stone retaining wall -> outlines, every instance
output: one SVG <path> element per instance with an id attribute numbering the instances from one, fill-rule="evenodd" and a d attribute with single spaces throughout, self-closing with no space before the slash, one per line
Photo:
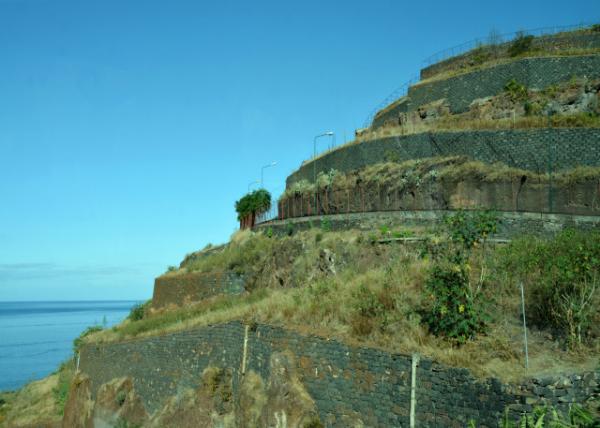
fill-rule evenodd
<path id="1" fill-rule="evenodd" d="M 385 122 L 396 117 L 402 112 L 417 110 L 421 106 L 442 99 L 446 99 L 449 105 L 451 113 L 462 113 L 468 110 L 469 106 L 475 99 L 496 95 L 502 92 L 509 81 L 513 79 L 529 88 L 544 89 L 551 85 L 557 84 L 568 81 L 573 77 L 581 77 L 596 78 L 600 77 L 600 55 L 526 58 L 454 76 L 444 79 L 416 84 L 410 87 L 406 99 L 392 107 L 387 107 L 383 110 L 384 114 L 376 115 L 372 124 L 373 129 L 383 126 Z"/>
<path id="2" fill-rule="evenodd" d="M 309 229 L 315 227 L 331 230 L 344 230 L 353 229 L 368 232 L 378 231 L 381 226 L 385 225 L 392 229 L 400 227 L 430 227 L 441 223 L 446 215 L 454 213 L 456 211 L 440 210 L 409 211 L 366 212 L 362 213 L 338 214 L 323 216 L 311 216 L 266 222 L 255 227 L 255 230 L 270 230 L 274 234 L 279 236 L 288 235 L 297 231 Z M 590 216 L 517 212 L 497 212 L 500 222 L 496 237 L 505 238 L 517 237 L 525 235 L 533 235 L 550 236 L 568 228 L 600 231 L 600 216 Z"/>
<path id="3" fill-rule="evenodd" d="M 577 166 L 600 166 L 600 129 L 592 128 L 548 128 L 540 129 L 493 131 L 474 131 L 425 133 L 383 138 L 344 146 L 323 155 L 313 161 L 306 162 L 286 179 L 286 184 L 288 188 L 294 183 L 304 179 L 313 182 L 313 162 L 316 162 L 316 174 L 334 169 L 344 173 L 367 166 L 391 160 L 402 162 L 407 160 L 439 156 L 466 155 L 473 159 L 488 163 L 501 162 L 510 166 L 538 172 L 558 171 L 573 168 Z"/>
<path id="4" fill-rule="evenodd" d="M 289 352 L 293 355 L 302 384 L 315 403 L 322 422 L 327 426 L 409 426 L 412 356 L 385 352 L 371 348 L 350 346 L 335 340 L 303 335 L 268 325 L 245 326 L 235 321 L 230 323 L 198 328 L 183 332 L 119 343 L 87 345 L 81 350 L 80 369 L 90 376 L 93 396 L 101 385 L 116 377 L 131 376 L 136 390 L 149 412 L 154 412 L 185 387 L 198 387 L 203 370 L 210 366 L 230 369 L 233 375 L 233 395 L 235 400 L 245 373 L 256 372 L 264 379 L 270 378 L 270 356 L 276 352 Z M 505 408 L 509 407 L 513 418 L 521 411 L 531 411 L 536 404 L 548 402 L 564 409 L 569 402 L 580 402 L 598 394 L 599 373 L 589 373 L 579 376 L 563 376 L 527 381 L 521 385 L 505 385 L 496 379 L 476 380 L 467 370 L 447 367 L 423 358 L 418 363 L 416 374 L 416 420 L 419 427 L 463 427 L 472 419 L 481 427 L 495 427 Z"/>
<path id="5" fill-rule="evenodd" d="M 489 208 L 497 211 L 549 213 L 600 216 L 600 179 L 591 179 L 570 183 L 559 183 L 546 180 L 536 180 L 525 175 L 492 181 L 488 181 L 471 177 L 463 179 L 438 179 L 426 175 L 412 183 L 386 183 L 378 185 L 371 183 L 358 183 L 354 187 L 346 189 L 321 188 L 317 194 L 301 194 L 283 198 L 278 203 L 279 220 L 284 220 L 290 218 L 323 215 L 406 210 L 416 211 L 427 210 L 449 210 Z"/>
<path id="6" fill-rule="evenodd" d="M 172 305 L 179 306 L 188 303 L 196 302 L 206 298 L 222 294 L 238 294 L 244 292 L 244 281 L 242 277 L 232 272 L 193 272 L 189 273 L 164 275 L 155 279 L 154 289 L 152 301 L 152 307 L 159 309 Z"/>

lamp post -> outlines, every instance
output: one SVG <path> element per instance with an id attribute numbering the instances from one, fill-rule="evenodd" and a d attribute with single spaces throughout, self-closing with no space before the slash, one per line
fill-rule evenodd
<path id="1" fill-rule="evenodd" d="M 252 185 L 257 184 L 260 182 L 257 180 L 255 180 L 251 182 L 248 185 L 248 194 L 250 191 L 250 189 Z"/>
<path id="2" fill-rule="evenodd" d="M 316 148 L 317 140 L 322 137 L 328 136 L 331 137 L 335 135 L 332 131 L 328 131 L 314 137 L 313 142 L 313 182 L 315 186 L 315 212 L 317 212 L 317 192 L 316 171 Z"/>
<path id="3" fill-rule="evenodd" d="M 261 178 L 260 183 L 262 189 L 263 187 L 263 183 L 264 169 L 278 165 L 276 161 L 274 161 L 269 164 L 261 167 Z"/>

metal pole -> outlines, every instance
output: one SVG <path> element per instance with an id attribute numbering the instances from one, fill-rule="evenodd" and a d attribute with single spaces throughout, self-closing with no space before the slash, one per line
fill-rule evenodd
<path id="1" fill-rule="evenodd" d="M 278 165 L 276 161 L 274 161 L 269 164 L 261 167 L 261 178 L 260 182 L 261 188 L 264 188 L 263 183 L 264 169 Z"/>
<path id="2" fill-rule="evenodd" d="M 419 354 L 412 354 L 412 362 L 411 385 L 410 408 L 410 428 L 414 428 L 416 423 L 415 419 L 416 401 L 416 373 L 420 358 Z"/>
<path id="3" fill-rule="evenodd" d="M 519 283 L 521 292 L 522 313 L 523 319 L 524 337 L 525 359 L 525 367 L 527 371 L 529 367 L 528 354 L 528 348 L 527 331 L 526 322 L 525 309 L 524 290 L 523 283 L 521 282 Z"/>
<path id="4" fill-rule="evenodd" d="M 318 135 L 314 137 L 313 142 L 313 181 L 315 188 L 315 194 L 314 198 L 315 202 L 315 209 L 317 206 L 317 191 L 316 170 L 316 149 L 317 139 L 326 136 L 332 136 L 335 134 L 331 131 L 329 131 Z"/>

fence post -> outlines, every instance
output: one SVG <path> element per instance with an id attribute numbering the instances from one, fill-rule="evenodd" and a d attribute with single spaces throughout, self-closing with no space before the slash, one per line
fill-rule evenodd
<path id="1" fill-rule="evenodd" d="M 350 211 L 350 201 L 349 194 L 350 194 L 349 190 L 346 190 L 347 196 L 347 211 L 348 215 Z"/>

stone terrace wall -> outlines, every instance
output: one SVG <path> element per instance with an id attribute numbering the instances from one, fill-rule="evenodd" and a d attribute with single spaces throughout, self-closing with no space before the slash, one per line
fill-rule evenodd
<path id="1" fill-rule="evenodd" d="M 98 387 L 116 377 L 132 376 L 136 390 L 149 412 L 156 411 L 184 387 L 198 387 L 203 369 L 211 366 L 232 369 L 234 400 L 237 395 L 242 378 L 243 351 L 245 340 L 247 344 L 246 372 L 250 369 L 268 380 L 270 368 L 269 359 L 274 352 L 289 351 L 293 354 L 304 386 L 315 402 L 321 419 L 328 426 L 343 427 L 352 426 L 359 421 L 368 426 L 408 426 L 410 405 L 411 357 L 370 348 L 349 346 L 335 340 L 303 335 L 267 325 L 246 327 L 237 321 L 163 336 L 109 344 L 87 345 L 81 350 L 80 369 L 90 377 L 94 395 Z M 422 358 L 417 368 L 416 419 L 419 427 L 446 427 L 465 426 L 469 419 L 474 419 L 480 427 L 494 427 L 506 406 L 510 407 L 513 416 L 524 410 L 531 410 L 533 405 L 546 401 L 563 408 L 569 402 L 580 402 L 597 393 L 600 373 L 528 381 L 522 385 L 504 385 L 495 379 L 475 380 L 466 369 L 450 368 Z"/>
<path id="2" fill-rule="evenodd" d="M 386 108 L 384 114 L 376 115 L 372 125 L 374 129 L 380 127 L 388 120 L 399 117 L 400 112 L 414 111 L 423 105 L 444 98 L 448 101 L 452 113 L 466 112 L 474 99 L 496 95 L 503 91 L 507 82 L 513 79 L 530 88 L 543 89 L 551 85 L 560 83 L 570 80 L 573 76 L 580 77 L 596 78 L 600 77 L 600 55 L 579 56 L 527 58 L 439 80 L 419 84 L 409 87 L 407 99 L 390 108 Z"/>
<path id="3" fill-rule="evenodd" d="M 327 172 L 333 169 L 343 172 L 347 172 L 392 159 L 400 161 L 438 156 L 465 155 L 477 160 L 489 163 L 501 162 L 510 166 L 539 172 L 556 171 L 573 168 L 580 165 L 591 166 L 600 166 L 600 129 L 590 128 L 550 128 L 542 129 L 493 131 L 476 131 L 425 133 L 383 138 L 345 146 L 325 154 L 313 161 L 306 162 L 286 179 L 287 187 L 303 179 L 313 182 L 313 162 L 316 162 L 316 172 Z"/>
<path id="4" fill-rule="evenodd" d="M 573 49 L 591 49 L 600 48 L 600 33 L 582 32 L 572 32 L 533 38 L 531 49 L 534 50 L 539 49 L 550 54 L 564 50 Z M 458 55 L 436 63 L 422 69 L 420 73 L 421 79 L 426 79 L 447 71 L 459 70 L 464 67 L 476 63 L 475 57 L 480 56 L 484 53 L 495 54 L 495 57 L 508 57 L 508 47 L 512 44 L 512 40 L 495 47 L 485 46 L 480 50 L 472 50 L 461 55 Z"/>
<path id="5" fill-rule="evenodd" d="M 435 179 L 425 177 L 419 182 L 401 186 L 395 183 L 380 186 L 361 183 L 347 189 L 322 188 L 317 194 L 296 195 L 282 199 L 278 204 L 279 219 L 283 220 L 291 218 L 318 215 L 342 214 L 380 211 L 400 211 L 477 209 L 484 207 L 498 211 L 570 214 L 596 216 L 600 216 L 600 179 L 561 184 L 535 180 L 524 176 L 490 182 L 472 177 L 461 180 L 439 178 Z"/>
<path id="6" fill-rule="evenodd" d="M 443 221 L 444 216 L 456 212 L 443 210 L 429 210 L 417 211 L 408 210 L 404 211 L 373 212 L 342 214 L 336 214 L 324 216 L 313 216 L 271 221 L 256 226 L 255 230 L 270 229 L 273 234 L 283 236 L 297 231 L 323 227 L 323 221 L 327 220 L 327 229 L 332 230 L 345 230 L 352 229 L 370 232 L 377 231 L 382 225 L 386 225 L 392 229 L 398 227 L 411 227 L 415 226 L 428 227 L 435 226 Z M 582 230 L 593 230 L 600 231 L 600 216 L 589 216 L 517 212 L 499 212 L 500 225 L 496 237 L 503 238 L 519 237 L 525 235 L 535 235 L 550 236 L 567 228 L 572 228 Z"/>
<path id="7" fill-rule="evenodd" d="M 238 294 L 244 292 L 244 281 L 242 277 L 232 272 L 211 272 L 207 273 L 199 272 L 191 272 L 193 273 L 165 275 L 155 279 L 154 289 L 152 303 L 153 307 L 158 309 L 173 305 L 179 306 L 186 303 L 196 302 L 206 298 L 221 294 Z"/>

